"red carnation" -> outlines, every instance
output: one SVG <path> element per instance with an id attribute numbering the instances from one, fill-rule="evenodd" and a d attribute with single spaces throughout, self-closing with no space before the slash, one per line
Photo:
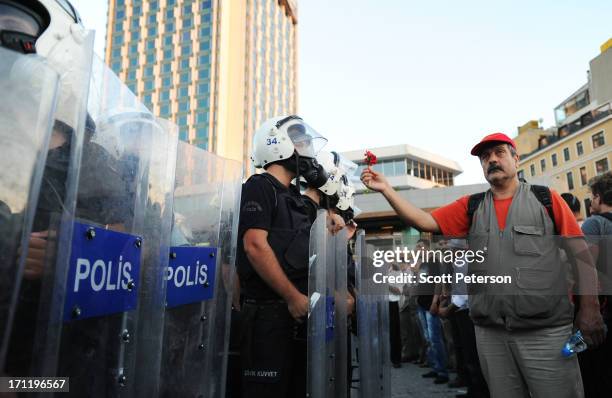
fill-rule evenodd
<path id="1" fill-rule="evenodd" d="M 371 151 L 367 150 L 366 151 L 364 155 L 365 157 L 365 162 L 369 168 L 377 163 L 377 158 Z"/>

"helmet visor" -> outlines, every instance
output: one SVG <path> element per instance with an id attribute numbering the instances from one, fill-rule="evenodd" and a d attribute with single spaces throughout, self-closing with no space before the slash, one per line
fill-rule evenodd
<path id="1" fill-rule="evenodd" d="M 289 137 L 294 145 L 295 149 L 299 155 L 304 157 L 315 158 L 317 154 L 327 143 L 327 139 L 322 136 L 307 124 L 298 118 L 287 122 L 287 133 Z"/>
<path id="2" fill-rule="evenodd" d="M 37 20 L 33 16 L 22 10 L 7 4 L 0 4 L 0 31 L 10 31 L 23 33 L 36 38 L 40 34 L 41 27 Z"/>

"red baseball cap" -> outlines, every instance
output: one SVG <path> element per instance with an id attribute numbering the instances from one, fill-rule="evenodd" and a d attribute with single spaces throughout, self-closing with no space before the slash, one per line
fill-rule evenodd
<path id="1" fill-rule="evenodd" d="M 503 133 L 498 132 L 486 136 L 477 144 L 473 147 L 471 151 L 471 155 L 475 156 L 479 156 L 482 149 L 490 143 L 494 142 L 501 143 L 509 143 L 512 147 L 516 149 L 516 145 L 513 140 Z"/>

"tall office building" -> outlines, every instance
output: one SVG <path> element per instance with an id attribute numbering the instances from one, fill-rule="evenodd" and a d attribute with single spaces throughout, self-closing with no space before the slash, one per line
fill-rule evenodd
<path id="1" fill-rule="evenodd" d="M 261 122 L 274 115 L 297 113 L 297 1 L 286 0 L 110 0 L 109 9 L 105 61 L 157 116 L 173 120 L 180 128 L 180 138 L 225 157 L 243 161 L 247 171 L 253 131 Z"/>

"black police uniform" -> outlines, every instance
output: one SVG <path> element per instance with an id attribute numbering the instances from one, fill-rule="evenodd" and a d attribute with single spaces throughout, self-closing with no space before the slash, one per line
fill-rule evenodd
<path id="1" fill-rule="evenodd" d="M 271 175 L 266 173 L 252 176 L 243 185 L 242 191 L 237 258 L 237 266 L 243 300 L 242 309 L 243 327 L 241 339 L 241 361 L 243 397 L 306 397 L 306 343 L 305 322 L 298 325 L 288 311 L 287 303 L 257 274 L 245 253 L 243 242 L 244 233 L 249 229 L 262 229 L 268 231 L 268 242 L 287 277 L 301 293 L 308 295 L 308 261 L 309 239 L 311 223 L 303 200 L 296 186 L 287 188 Z"/>

